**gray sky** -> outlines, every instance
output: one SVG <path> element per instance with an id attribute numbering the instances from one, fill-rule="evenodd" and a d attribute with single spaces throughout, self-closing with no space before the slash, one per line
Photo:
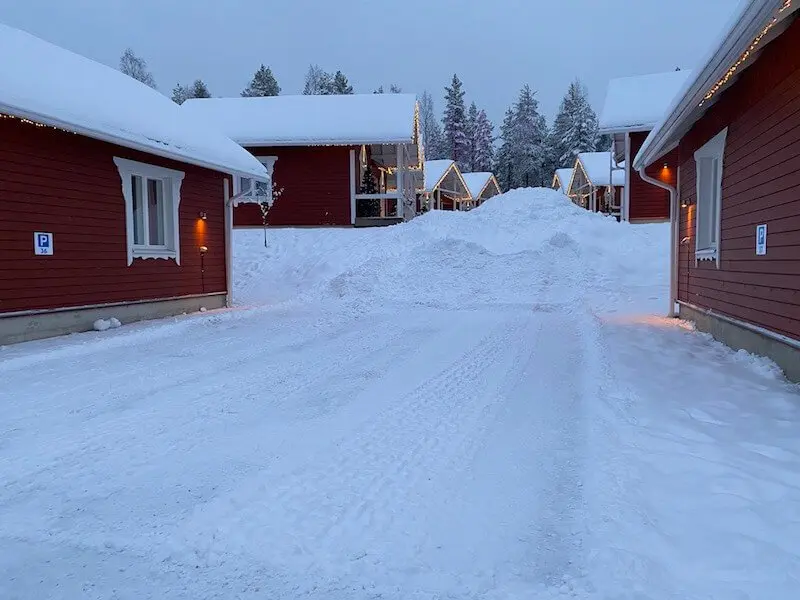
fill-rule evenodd
<path id="1" fill-rule="evenodd" d="M 369 92 L 381 84 L 397 83 L 407 92 L 431 91 L 441 111 L 443 88 L 456 71 L 464 82 L 468 101 L 475 100 L 497 124 L 524 82 L 537 90 L 543 112 L 551 119 L 569 82 L 577 76 L 588 85 L 594 106 L 599 113 L 609 78 L 691 67 L 705 54 L 710 39 L 728 19 L 736 0 L 539 0 L 228 0 L 0 0 L 0 21 L 114 67 L 126 45 L 147 60 L 161 90 L 169 95 L 175 83 L 203 78 L 215 96 L 238 95 L 261 62 L 271 66 L 285 94 L 301 92 L 306 67 L 313 61 L 328 70 L 342 69 L 358 92 Z"/>

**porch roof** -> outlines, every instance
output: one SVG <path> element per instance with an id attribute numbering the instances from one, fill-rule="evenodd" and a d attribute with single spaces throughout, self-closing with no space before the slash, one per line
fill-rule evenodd
<path id="1" fill-rule="evenodd" d="M 0 114 L 16 117 L 151 154 L 224 172 L 235 173 L 266 180 L 268 176 L 265 167 L 241 147 L 212 128 L 197 125 L 182 112 L 176 104 L 160 93 L 116 70 L 54 45 L 25 32 L 0 24 L 0 54 L 10 58 L 0 61 Z"/>
<path id="2" fill-rule="evenodd" d="M 578 154 L 577 161 L 580 165 L 593 186 L 609 186 L 611 177 L 611 152 L 588 152 Z M 623 170 L 614 170 L 613 175 L 613 186 L 625 186 L 625 175 Z"/>
<path id="3" fill-rule="evenodd" d="M 417 104 L 416 97 L 411 94 L 361 94 L 357 95 L 295 95 L 268 97 L 190 99 L 183 104 L 182 110 L 199 123 L 212 124 L 242 146 L 275 146 L 344 145 L 418 143 Z"/>
<path id="4" fill-rule="evenodd" d="M 599 119 L 600 133 L 612 133 L 618 131 L 647 131 L 656 126 L 676 95 L 680 92 L 692 72 L 688 70 L 674 71 L 613 79 L 609 82 L 604 105 Z"/>

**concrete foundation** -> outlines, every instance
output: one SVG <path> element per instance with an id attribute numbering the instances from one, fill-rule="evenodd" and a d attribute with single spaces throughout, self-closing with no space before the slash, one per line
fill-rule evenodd
<path id="1" fill-rule="evenodd" d="M 736 323 L 723 317 L 682 304 L 680 304 L 680 318 L 694 322 L 698 330 L 709 333 L 717 340 L 735 349 L 742 349 L 748 352 L 766 357 L 772 360 L 781 368 L 788 379 L 793 382 L 800 383 L 800 349 L 778 339 Z"/>
<path id="2" fill-rule="evenodd" d="M 92 330 L 94 322 L 99 319 L 118 318 L 123 324 L 132 322 L 160 318 L 199 311 L 202 306 L 209 310 L 226 307 L 226 293 L 141 302 L 49 311 L 30 314 L 0 316 L 0 345 L 10 344 Z"/>

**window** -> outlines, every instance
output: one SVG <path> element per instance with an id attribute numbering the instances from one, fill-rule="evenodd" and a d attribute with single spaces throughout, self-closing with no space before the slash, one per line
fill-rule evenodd
<path id="1" fill-rule="evenodd" d="M 270 178 L 270 182 L 256 181 L 252 178 L 246 177 L 235 177 L 236 182 L 234 192 L 237 195 L 243 192 L 247 192 L 244 198 L 239 198 L 237 202 L 261 202 L 265 197 L 271 200 L 272 190 L 271 181 L 275 162 L 277 161 L 277 157 L 273 156 L 261 156 L 256 157 L 267 169 Z"/>
<path id="2" fill-rule="evenodd" d="M 696 247 L 695 256 L 696 260 L 715 260 L 719 265 L 719 246 L 721 213 L 723 162 L 727 128 L 713 138 L 695 153 L 697 190 L 696 214 L 695 218 L 696 228 Z"/>
<path id="3" fill-rule="evenodd" d="M 126 225 L 129 265 L 137 258 L 154 258 L 173 259 L 180 265 L 179 215 L 180 189 L 184 176 L 182 172 L 116 157 L 114 161 L 119 170 L 126 207 Z"/>

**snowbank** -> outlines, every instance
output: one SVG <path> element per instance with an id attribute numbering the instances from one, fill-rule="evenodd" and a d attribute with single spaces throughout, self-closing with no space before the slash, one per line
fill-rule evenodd
<path id="1" fill-rule="evenodd" d="M 510 303 L 531 303 L 541 277 L 548 277 L 566 284 L 572 275 L 583 278 L 581 285 L 595 292 L 593 310 L 617 310 L 617 303 L 635 304 L 638 310 L 666 311 L 662 294 L 652 294 L 653 287 L 668 290 L 668 225 L 632 225 L 578 208 L 557 191 L 539 188 L 514 190 L 496 197 L 470 212 L 433 211 L 410 222 L 389 228 L 363 229 L 268 229 L 266 249 L 262 230 L 238 230 L 235 238 L 237 302 L 246 305 L 270 304 L 304 298 L 399 303 L 415 303 L 439 306 L 468 306 L 487 301 L 489 292 Z M 495 285 L 484 286 L 487 276 Z M 575 269 L 576 260 L 585 266 Z"/>

